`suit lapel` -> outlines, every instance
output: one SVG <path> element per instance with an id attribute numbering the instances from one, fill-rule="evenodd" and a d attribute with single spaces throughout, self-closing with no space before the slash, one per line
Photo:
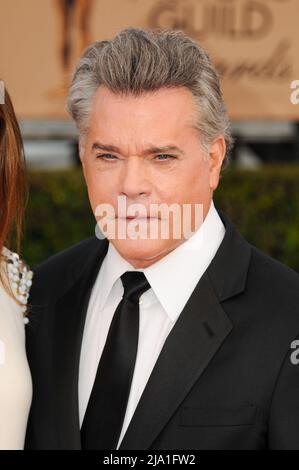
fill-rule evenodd
<path id="1" fill-rule="evenodd" d="M 200 280 L 176 323 L 167 338 L 126 432 L 120 446 L 120 450 L 133 449 L 149 449 L 152 444 L 186 396 L 192 387 L 202 374 L 234 326 L 221 306 L 221 301 L 240 293 L 244 290 L 250 257 L 250 247 L 229 221 L 224 214 L 219 213 L 226 227 L 226 233 L 222 243 L 210 266 Z"/>
<path id="2" fill-rule="evenodd" d="M 102 243 L 95 239 L 95 246 L 91 247 L 90 252 L 85 262 L 76 264 L 74 268 L 74 281 L 69 289 L 57 302 L 53 337 L 55 342 L 53 371 L 54 381 L 53 385 L 56 415 L 58 447 L 62 449 L 81 449 L 79 418 L 78 397 L 78 386 L 80 353 L 83 333 L 88 304 L 92 288 L 109 245 L 105 239 Z"/>

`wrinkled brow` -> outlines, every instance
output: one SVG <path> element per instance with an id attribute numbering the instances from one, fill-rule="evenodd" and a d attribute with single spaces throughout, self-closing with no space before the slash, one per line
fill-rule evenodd
<path id="1" fill-rule="evenodd" d="M 160 146 L 162 147 L 155 146 L 151 146 L 140 153 L 142 155 L 159 154 L 167 152 L 174 152 L 182 154 L 184 153 L 183 150 L 178 147 L 174 145 L 169 145 L 165 146 Z M 109 145 L 103 144 L 99 142 L 95 142 L 92 146 L 92 150 L 99 150 L 109 152 L 122 153 L 120 149 L 117 147 L 113 145 Z"/>

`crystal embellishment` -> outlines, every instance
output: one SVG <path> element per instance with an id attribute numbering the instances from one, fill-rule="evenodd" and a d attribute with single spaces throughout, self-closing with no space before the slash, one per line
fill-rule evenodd
<path id="1" fill-rule="evenodd" d="M 4 246 L 2 250 L 2 255 L 7 265 L 7 271 L 10 285 L 16 298 L 21 305 L 21 308 L 23 315 L 25 325 L 29 322 L 28 318 L 26 317 L 27 305 L 29 294 L 30 288 L 32 284 L 33 273 L 23 260 L 21 260 L 18 254 L 11 251 Z"/>

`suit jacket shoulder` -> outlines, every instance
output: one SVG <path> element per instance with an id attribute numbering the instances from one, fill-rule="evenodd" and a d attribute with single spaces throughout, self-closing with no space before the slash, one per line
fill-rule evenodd
<path id="1" fill-rule="evenodd" d="M 264 304 L 269 306 L 265 313 L 265 319 L 268 324 L 272 324 L 276 322 L 278 327 L 284 328 L 287 326 L 294 335 L 293 327 L 299 334 L 299 276 L 297 272 L 285 265 L 265 254 L 256 248 L 252 247 L 252 255 L 248 273 L 247 284 L 249 290 L 255 295 L 257 300 L 263 301 Z"/>
<path id="2" fill-rule="evenodd" d="M 104 249 L 107 245 L 107 240 L 100 240 L 95 237 L 90 237 L 52 256 L 34 268 L 34 282 L 31 291 L 30 300 L 38 298 L 45 297 L 50 299 L 54 297 L 56 298 L 63 294 L 76 279 L 77 276 L 82 274 L 87 267 L 92 263 L 94 257 Z"/>

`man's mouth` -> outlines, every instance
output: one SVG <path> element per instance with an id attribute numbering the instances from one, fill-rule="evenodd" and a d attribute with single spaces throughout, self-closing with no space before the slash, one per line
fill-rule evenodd
<path id="1" fill-rule="evenodd" d="M 124 217 L 118 216 L 116 216 L 116 219 L 127 220 L 154 220 L 159 218 L 160 217 L 152 216 L 143 216 L 133 215 L 129 215 Z"/>

